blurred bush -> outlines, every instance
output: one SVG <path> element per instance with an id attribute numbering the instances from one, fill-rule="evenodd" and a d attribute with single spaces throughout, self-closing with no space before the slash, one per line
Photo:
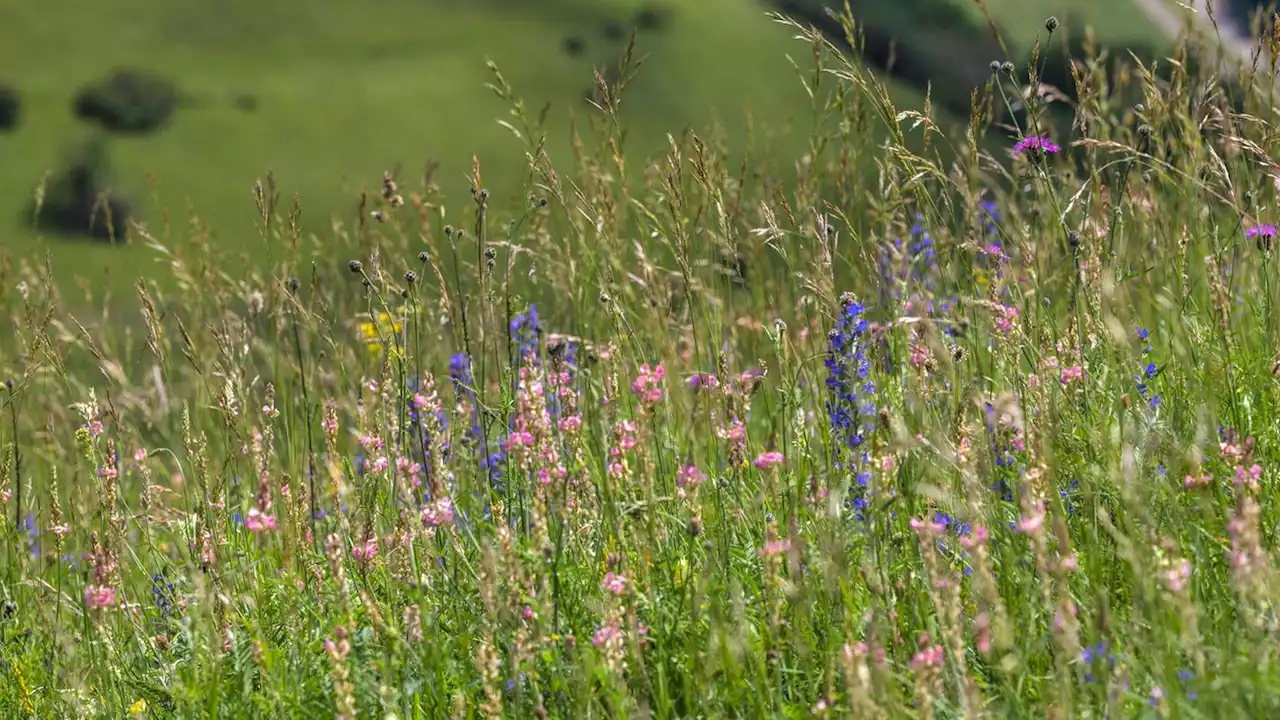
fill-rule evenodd
<path id="1" fill-rule="evenodd" d="M 95 137 L 72 152 L 61 170 L 48 181 L 42 197 L 34 201 L 27 215 L 37 229 L 54 231 L 59 234 L 88 237 L 109 241 L 122 240 L 132 212 L 130 203 L 109 186 L 109 162 L 104 141 Z"/>
<path id="2" fill-rule="evenodd" d="M 17 89 L 4 83 L 0 83 L 0 132 L 12 131 L 18 126 L 21 116 L 21 98 Z"/>
<path id="3" fill-rule="evenodd" d="M 153 132 L 166 124 L 177 108 L 180 99 L 175 83 L 161 76 L 144 70 L 121 69 L 115 71 L 108 77 L 85 86 L 76 95 L 73 108 L 77 117 L 97 124 L 111 132 L 135 134 Z"/>

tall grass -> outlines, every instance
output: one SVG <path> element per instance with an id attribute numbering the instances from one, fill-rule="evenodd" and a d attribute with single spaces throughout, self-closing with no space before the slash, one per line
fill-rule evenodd
<path id="1" fill-rule="evenodd" d="M 1043 101 L 1013 113 L 1037 66 L 999 69 L 975 95 L 970 127 L 946 132 L 924 111 L 898 111 L 881 85 L 822 38 L 796 28 L 813 53 L 802 79 L 813 100 L 813 143 L 784 183 L 728 156 L 714 137 L 680 134 L 633 185 L 619 109 L 629 68 L 600 80 L 599 107 L 566 160 L 543 153 L 543 130 L 495 69 L 494 89 L 512 101 L 511 128 L 526 146 L 530 201 L 523 208 L 493 208 L 477 165 L 465 203 L 445 198 L 453 180 L 387 178 L 321 245 L 299 231 L 302 207 L 265 181 L 254 190 L 268 275 L 221 258 L 199 222 L 130 228 L 162 258 L 171 276 L 140 278 L 133 317 L 110 314 L 122 303 L 93 295 L 64 299 L 56 268 L 36 263 L 9 270 L 4 298 L 15 341 L 5 344 L 0 519 L 0 711 L 4 717 L 432 717 L 443 716 L 1268 717 L 1278 713 L 1276 529 L 1278 339 L 1274 76 L 1243 71 L 1238 92 L 1186 71 L 1190 40 L 1172 61 L 1106 76 L 1101 58 L 1081 59 L 1072 127 L 1052 126 Z M 1000 156 L 981 150 L 991 136 L 1008 139 Z M 1027 138 L 1045 135 L 1062 151 L 1039 151 Z"/>

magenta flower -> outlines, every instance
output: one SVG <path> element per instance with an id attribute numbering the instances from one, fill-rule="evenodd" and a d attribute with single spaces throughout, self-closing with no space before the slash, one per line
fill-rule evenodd
<path id="1" fill-rule="evenodd" d="M 421 517 L 424 526 L 435 527 L 451 523 L 454 518 L 454 509 L 450 497 L 442 497 L 432 503 L 428 504 L 422 508 Z"/>
<path id="2" fill-rule="evenodd" d="M 1258 237 L 1271 238 L 1276 238 L 1280 233 L 1275 225 L 1271 224 L 1260 224 L 1250 227 L 1246 232 L 1246 238 L 1253 239 Z"/>
<path id="3" fill-rule="evenodd" d="M 621 595 L 625 592 L 627 584 L 627 580 L 625 576 L 608 571 L 604 577 L 600 587 L 605 590 L 616 595 Z"/>
<path id="4" fill-rule="evenodd" d="M 1039 157 L 1044 154 L 1051 154 L 1059 152 L 1062 149 L 1047 136 L 1025 136 L 1017 141 L 1014 147 L 1013 154 L 1016 157 L 1024 155 L 1028 155 L 1033 158 Z"/>
<path id="5" fill-rule="evenodd" d="M 86 607 L 91 610 L 107 607 L 115 604 L 116 598 L 116 592 L 115 588 L 105 585 L 95 585 L 91 584 L 86 586 L 84 590 L 84 599 Z"/>
<path id="6" fill-rule="evenodd" d="M 720 385 L 719 380 L 716 375 L 709 373 L 694 373 L 688 378 L 687 383 L 690 388 L 695 391 L 708 390 L 716 390 Z"/>
<path id="7" fill-rule="evenodd" d="M 782 453 L 775 451 L 761 453 L 755 460 L 753 465 L 762 470 L 769 470 L 785 462 L 785 458 Z"/>
<path id="8" fill-rule="evenodd" d="M 272 515 L 265 514 L 255 507 L 249 510 L 244 522 L 246 527 L 252 532 L 257 533 L 266 531 L 275 530 L 277 526 L 276 518 Z"/>
<path id="9" fill-rule="evenodd" d="M 362 565 L 368 565 L 378 554 L 378 543 L 376 538 L 371 537 L 362 543 L 358 543 L 354 545 L 351 551 L 352 557 Z"/>
<path id="10" fill-rule="evenodd" d="M 652 369 L 648 364 L 643 364 L 637 376 L 631 386 L 632 391 L 643 405 L 652 407 L 661 402 L 663 395 L 663 381 L 665 377 L 665 369 L 661 363 Z"/>
<path id="11" fill-rule="evenodd" d="M 1084 376 L 1084 370 L 1082 366 L 1078 365 L 1071 366 L 1073 367 L 1064 368 L 1061 373 L 1061 382 L 1064 386 L 1072 382 L 1081 380 Z"/>

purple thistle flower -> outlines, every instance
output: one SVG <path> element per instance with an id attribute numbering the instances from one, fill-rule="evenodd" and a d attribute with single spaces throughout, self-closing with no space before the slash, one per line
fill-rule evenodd
<path id="1" fill-rule="evenodd" d="M 1280 236 L 1280 232 L 1274 224 L 1258 224 L 1247 229 L 1246 234 L 1246 238 L 1251 239 L 1262 237 L 1272 239 Z"/>
<path id="2" fill-rule="evenodd" d="M 1029 155 L 1034 158 L 1044 154 L 1051 154 L 1059 152 L 1062 149 L 1047 136 L 1025 136 L 1017 141 L 1014 147 L 1013 154 L 1015 157 L 1025 155 Z"/>

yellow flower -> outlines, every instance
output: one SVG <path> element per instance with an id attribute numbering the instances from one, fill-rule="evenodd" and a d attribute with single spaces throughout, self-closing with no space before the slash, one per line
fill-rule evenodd
<path id="1" fill-rule="evenodd" d="M 372 342 L 377 340 L 379 336 L 377 331 L 377 327 L 371 322 L 363 322 L 359 324 L 358 329 L 359 334 L 362 340 L 366 342 Z"/>
<path id="2" fill-rule="evenodd" d="M 130 706 L 129 711 L 130 715 L 136 717 L 140 717 L 144 715 L 147 709 L 147 702 L 143 699 L 139 699 Z"/>

